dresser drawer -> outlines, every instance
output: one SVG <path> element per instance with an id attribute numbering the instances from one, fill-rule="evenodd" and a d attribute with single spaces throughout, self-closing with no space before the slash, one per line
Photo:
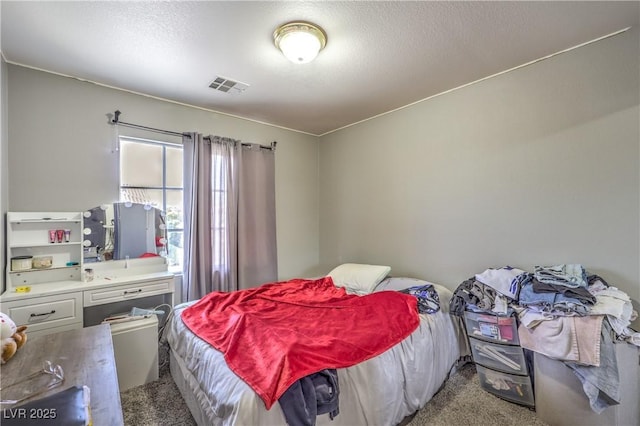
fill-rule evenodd
<path id="1" fill-rule="evenodd" d="M 496 371 L 476 364 L 476 367 L 481 387 L 485 390 L 499 397 L 509 401 L 528 406 L 534 407 L 535 403 L 533 389 L 530 378 L 527 376 L 514 375 Z"/>
<path id="2" fill-rule="evenodd" d="M 523 350 L 520 346 L 511 346 L 493 343 L 473 338 L 469 339 L 474 361 L 477 365 L 478 364 L 508 373 L 526 375 L 528 372 Z"/>
<path id="3" fill-rule="evenodd" d="M 132 284 L 122 285 L 115 287 L 104 288 L 84 291 L 84 307 L 93 306 L 139 298 L 160 294 L 173 293 L 174 289 L 174 284 L 172 279 L 164 279 L 162 280 L 151 281 Z"/>
<path id="4" fill-rule="evenodd" d="M 518 336 L 516 318 L 513 316 L 502 316 L 465 311 L 465 324 L 468 336 L 492 341 L 514 345 L 519 345 L 519 340 Z"/>
<path id="5" fill-rule="evenodd" d="M 39 329 L 33 330 L 35 329 L 31 327 L 27 330 L 28 338 L 32 338 L 38 336 L 42 336 L 66 331 L 71 330 L 79 329 L 83 328 L 83 323 L 79 322 L 61 326 L 57 326 L 53 328 Z"/>
<path id="6" fill-rule="evenodd" d="M 8 302 L 2 304 L 2 310 L 18 325 L 24 325 L 28 326 L 27 333 L 56 328 L 58 329 L 50 331 L 55 332 L 70 328 L 69 326 L 78 324 L 82 327 L 82 292 L 71 293 L 33 298 Z"/>

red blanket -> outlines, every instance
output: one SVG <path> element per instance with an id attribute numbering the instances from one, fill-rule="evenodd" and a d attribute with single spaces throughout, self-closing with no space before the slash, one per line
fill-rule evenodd
<path id="1" fill-rule="evenodd" d="M 342 288 L 335 287 L 331 278 L 327 277 L 317 280 L 295 279 L 287 282 L 266 284 L 257 288 L 227 293 L 214 291 L 183 311 L 182 320 L 191 331 L 223 353 L 229 367 L 263 399 L 268 410 L 297 379 L 328 368 L 343 368 L 359 363 L 382 353 L 405 338 L 417 328 L 419 321 L 415 297 L 392 291 L 379 292 L 364 296 L 350 295 Z"/>

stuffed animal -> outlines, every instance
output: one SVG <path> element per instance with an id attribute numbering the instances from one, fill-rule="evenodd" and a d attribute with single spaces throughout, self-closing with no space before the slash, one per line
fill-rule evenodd
<path id="1" fill-rule="evenodd" d="M 5 314 L 0 312 L 0 329 L 1 353 L 0 364 L 5 364 L 17 351 L 21 347 L 26 343 L 27 337 L 26 332 L 27 326 L 23 326 L 17 327 L 13 320 Z"/>

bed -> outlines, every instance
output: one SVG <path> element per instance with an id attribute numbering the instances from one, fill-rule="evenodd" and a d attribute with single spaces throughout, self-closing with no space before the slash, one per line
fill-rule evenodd
<path id="1" fill-rule="evenodd" d="M 452 292 L 441 285 L 432 284 L 440 299 L 440 310 L 432 314 L 419 314 L 418 327 L 400 342 L 376 356 L 355 365 L 337 369 L 339 385 L 339 414 L 331 420 L 329 414 L 317 415 L 317 425 L 395 425 L 425 405 L 441 387 L 457 364 L 468 352 L 465 335 L 458 318 L 447 313 Z M 262 398 L 228 366 L 222 353 L 192 332 L 182 319 L 182 313 L 196 301 L 176 305 L 173 315 L 166 328 L 166 336 L 170 349 L 170 372 L 198 425 L 286 425 L 286 420 L 277 400 L 268 410 Z M 353 267 L 359 268 L 373 266 L 347 264 L 347 274 L 334 273 L 335 286 L 344 286 L 350 294 L 364 294 L 391 290 L 395 291 L 419 285 L 431 284 L 425 281 L 409 278 L 388 278 L 388 268 L 370 275 L 353 274 Z"/>

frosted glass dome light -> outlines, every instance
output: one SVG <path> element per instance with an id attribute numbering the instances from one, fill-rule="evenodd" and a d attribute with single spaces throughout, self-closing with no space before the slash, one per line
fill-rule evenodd
<path id="1" fill-rule="evenodd" d="M 327 38 L 325 32 L 319 27 L 313 24 L 305 22 L 291 22 L 278 27 L 273 34 L 275 44 L 290 61 L 299 64 L 307 63 L 313 60 L 325 46 Z"/>

